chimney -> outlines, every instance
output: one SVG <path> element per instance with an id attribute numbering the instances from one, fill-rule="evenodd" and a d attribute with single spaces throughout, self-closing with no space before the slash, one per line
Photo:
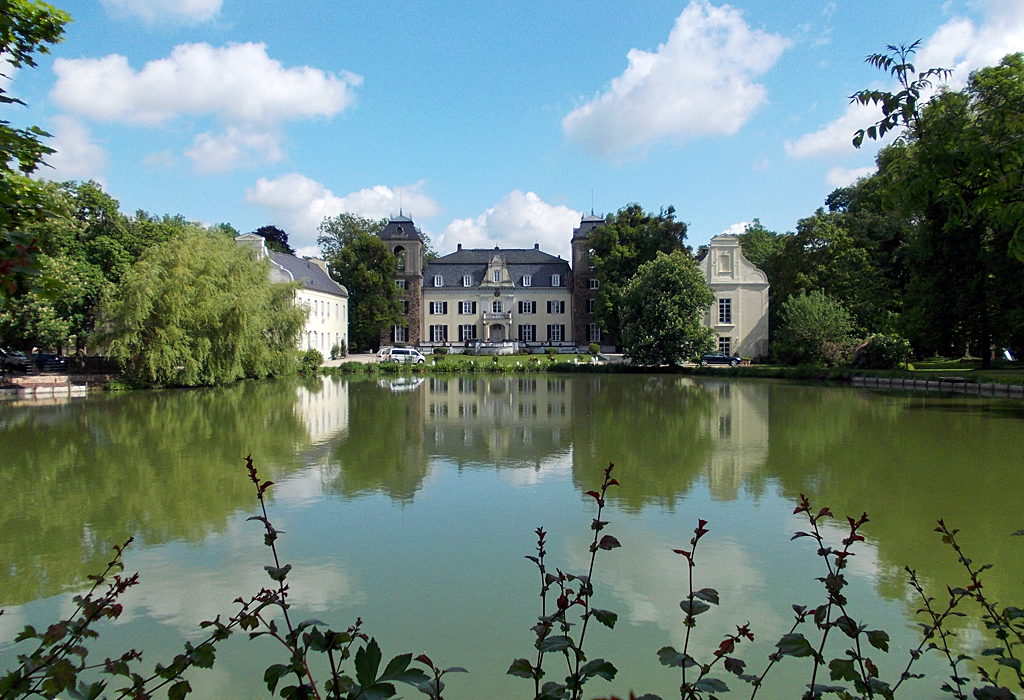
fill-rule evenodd
<path id="1" fill-rule="evenodd" d="M 534 250 L 539 250 L 539 243 L 535 243 Z"/>

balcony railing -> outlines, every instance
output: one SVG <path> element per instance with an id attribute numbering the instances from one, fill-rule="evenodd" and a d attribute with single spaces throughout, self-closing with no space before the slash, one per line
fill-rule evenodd
<path id="1" fill-rule="evenodd" d="M 510 322 L 512 318 L 512 312 L 483 312 L 483 321 L 503 321 Z"/>

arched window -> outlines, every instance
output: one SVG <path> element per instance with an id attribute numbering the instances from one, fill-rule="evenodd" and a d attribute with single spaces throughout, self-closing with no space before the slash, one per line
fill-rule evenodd
<path id="1" fill-rule="evenodd" d="M 397 260 L 398 265 L 397 268 L 399 272 L 404 272 L 406 268 L 406 250 L 402 247 L 395 247 L 394 254 Z"/>

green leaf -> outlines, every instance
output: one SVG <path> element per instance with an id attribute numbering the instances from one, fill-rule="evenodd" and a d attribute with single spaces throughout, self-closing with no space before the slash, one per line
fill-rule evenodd
<path id="1" fill-rule="evenodd" d="M 622 546 L 620 543 L 613 535 L 604 535 L 599 542 L 597 546 L 599 549 L 606 550 L 611 550 Z"/>
<path id="2" fill-rule="evenodd" d="M 180 680 L 169 687 L 168 692 L 168 700 L 183 700 L 192 690 L 188 681 Z"/>
<path id="3" fill-rule="evenodd" d="M 1014 658 L 999 657 L 995 660 L 998 664 L 1009 667 L 1020 673 L 1022 669 L 1022 667 L 1020 659 Z"/>
<path id="4" fill-rule="evenodd" d="M 537 647 L 540 652 L 555 652 L 562 651 L 573 646 L 571 641 L 567 636 L 558 636 L 548 637 L 538 643 Z"/>
<path id="5" fill-rule="evenodd" d="M 685 600 L 680 602 L 680 607 L 687 615 L 696 616 L 710 609 L 710 605 L 700 600 L 695 599 L 693 600 Z"/>
<path id="6" fill-rule="evenodd" d="M 829 662 L 830 676 L 831 680 L 844 680 L 852 682 L 858 680 L 859 676 L 856 670 L 854 660 L 836 658 Z"/>
<path id="7" fill-rule="evenodd" d="M 705 677 L 694 684 L 694 688 L 708 693 L 719 692 L 729 692 L 728 686 L 722 681 L 716 678 L 710 677 Z"/>
<path id="8" fill-rule="evenodd" d="M 366 688 L 374 684 L 379 666 L 382 659 L 382 653 L 375 639 L 372 637 L 367 645 L 358 649 L 355 656 L 356 679 L 358 684 Z"/>
<path id="9" fill-rule="evenodd" d="M 781 654 L 796 657 L 802 657 L 813 656 L 814 652 L 810 644 L 802 634 L 798 633 L 790 633 L 783 636 L 776 645 Z"/>
<path id="10" fill-rule="evenodd" d="M 506 673 L 506 674 L 525 678 L 534 678 L 534 668 L 530 662 L 530 661 L 524 658 L 520 658 L 513 661 Z"/>
<path id="11" fill-rule="evenodd" d="M 714 605 L 719 605 L 719 594 L 717 590 L 710 588 L 704 588 L 694 593 L 694 596 Z"/>
<path id="12" fill-rule="evenodd" d="M 726 657 L 724 661 L 724 666 L 727 671 L 736 675 L 741 676 L 745 667 L 745 662 L 739 659 L 731 657 Z"/>
<path id="13" fill-rule="evenodd" d="M 617 618 L 617 614 L 609 610 L 597 609 L 592 609 L 592 614 L 597 621 L 610 629 L 614 628 Z"/>
<path id="14" fill-rule="evenodd" d="M 597 676 L 609 681 L 613 680 L 617 672 L 616 667 L 609 662 L 602 659 L 593 659 L 580 668 L 580 672 L 583 677 L 590 677 Z"/>
<path id="15" fill-rule="evenodd" d="M 867 638 L 870 645 L 885 652 L 888 652 L 889 635 L 884 630 L 871 630 L 867 632 Z"/>
<path id="16" fill-rule="evenodd" d="M 658 657 L 660 662 L 664 665 L 670 667 L 683 667 L 684 665 L 688 668 L 696 665 L 696 662 L 690 657 L 677 651 L 671 646 L 666 646 L 658 651 Z"/>
<path id="17" fill-rule="evenodd" d="M 276 664 L 266 668 L 263 678 L 271 694 L 273 694 L 281 677 L 289 673 L 291 670 L 290 666 L 281 664 Z"/>
<path id="18" fill-rule="evenodd" d="M 264 568 L 272 580 L 279 582 L 283 582 L 292 568 L 290 564 L 287 564 L 282 567 L 265 566 Z"/>

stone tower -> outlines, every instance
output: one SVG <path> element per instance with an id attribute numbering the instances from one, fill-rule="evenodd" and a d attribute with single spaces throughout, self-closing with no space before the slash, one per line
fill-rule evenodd
<path id="1" fill-rule="evenodd" d="M 395 280 L 400 288 L 400 296 L 403 307 L 403 316 L 407 323 L 404 327 L 399 326 L 382 330 L 380 340 L 381 345 L 407 344 L 416 345 L 422 341 L 421 317 L 423 240 L 421 233 L 410 218 L 401 214 L 397 217 L 392 217 L 379 235 L 399 262 L 398 269 Z"/>
<path id="2" fill-rule="evenodd" d="M 605 225 L 605 220 L 592 214 L 582 219 L 579 227 L 574 229 L 572 241 L 572 266 L 573 276 L 572 299 L 572 341 L 578 346 L 585 346 L 594 341 L 605 346 L 607 340 L 606 334 L 597 329 L 598 335 L 592 334 L 595 323 L 593 309 L 596 296 L 598 283 L 591 268 L 589 236 L 594 229 Z"/>

